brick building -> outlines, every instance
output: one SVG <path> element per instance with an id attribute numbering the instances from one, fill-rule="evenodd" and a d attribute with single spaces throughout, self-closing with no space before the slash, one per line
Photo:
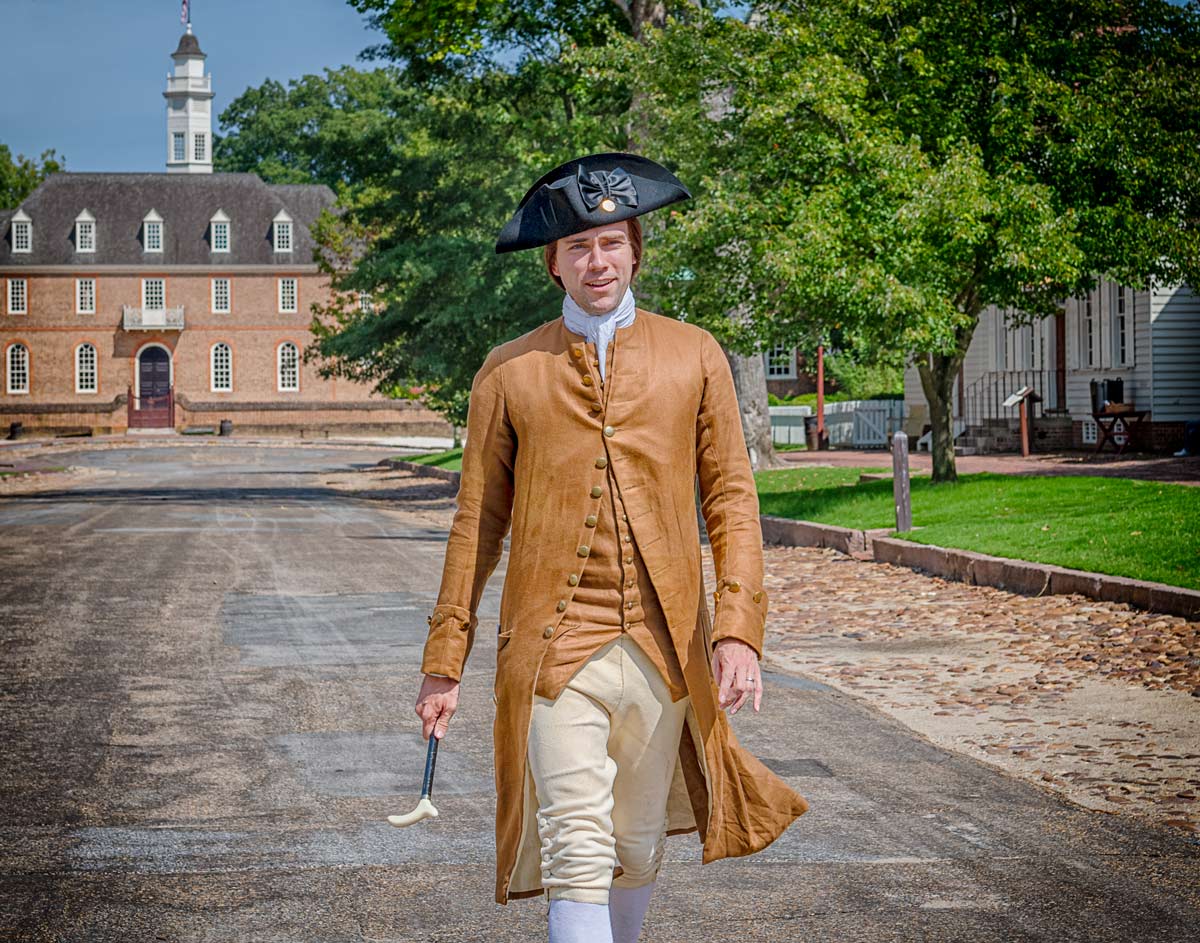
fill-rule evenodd
<path id="1" fill-rule="evenodd" d="M 204 72 L 204 55 L 189 27 L 173 56 L 176 71 L 168 79 L 165 173 L 60 173 L 51 175 L 16 208 L 0 210 L 0 419 L 32 431 L 120 431 L 128 428 L 217 426 L 222 419 L 232 420 L 235 430 L 313 435 L 367 431 L 390 434 L 445 435 L 449 427 L 425 407 L 372 393 L 369 386 L 343 379 L 323 379 L 301 356 L 310 341 L 311 304 L 331 301 L 328 277 L 317 271 L 310 227 L 336 197 L 323 185 L 267 185 L 256 174 L 211 172 L 211 79 Z"/>

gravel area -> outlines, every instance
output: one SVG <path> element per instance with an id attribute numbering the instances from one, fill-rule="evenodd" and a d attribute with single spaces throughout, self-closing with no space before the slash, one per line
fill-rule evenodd
<path id="1" fill-rule="evenodd" d="M 949 582 L 902 568 L 855 560 L 827 549 L 768 547 L 766 585 L 771 598 L 766 659 L 776 668 L 801 673 L 864 699 L 941 746 L 963 752 L 1059 792 L 1081 805 L 1104 811 L 1134 814 L 1191 833 L 1200 826 L 1200 623 L 1074 596 L 1026 597 L 991 588 Z"/>

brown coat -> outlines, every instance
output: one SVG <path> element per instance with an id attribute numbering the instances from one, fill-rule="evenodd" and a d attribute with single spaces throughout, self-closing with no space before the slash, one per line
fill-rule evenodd
<path id="1" fill-rule="evenodd" d="M 596 459 L 606 458 L 622 492 L 633 533 L 662 605 L 691 698 L 668 805 L 669 833 L 699 831 L 704 863 L 761 851 L 807 809 L 807 802 L 739 745 L 718 702 L 710 664 L 711 644 L 727 636 L 742 640 L 761 655 L 767 602 L 762 586 L 763 557 L 757 494 L 744 441 L 731 370 L 719 345 L 706 330 L 638 309 L 634 324 L 617 331 L 606 407 L 602 406 L 586 363 L 586 344 L 557 318 L 492 351 L 473 381 L 457 510 L 449 536 L 440 591 L 424 653 L 422 671 L 459 679 L 475 636 L 477 607 L 511 524 L 511 547 L 501 601 L 495 693 L 496 901 L 542 893 L 533 790 L 525 758 L 533 692 L 548 640 L 564 629 L 559 601 L 571 599 L 567 577 L 586 561 L 587 515 L 593 512 L 606 475 Z M 717 576 L 715 615 L 711 624 L 704 590 L 695 500 L 696 476 Z"/>

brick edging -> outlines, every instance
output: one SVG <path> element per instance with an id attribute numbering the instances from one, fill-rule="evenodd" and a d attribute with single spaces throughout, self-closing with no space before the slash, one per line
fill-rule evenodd
<path id="1" fill-rule="evenodd" d="M 1125 603 L 1137 608 L 1195 619 L 1200 617 L 1200 591 L 1158 583 L 1070 569 L 1047 564 L 998 557 L 971 551 L 917 543 L 834 526 L 761 515 L 764 542 L 790 546 L 813 546 L 830 548 L 861 558 L 907 567 L 973 585 L 986 585 L 1027 595 L 1060 594 L 1078 594 L 1097 600 Z"/>
<path id="2" fill-rule="evenodd" d="M 461 472 L 441 468 L 436 466 L 396 459 L 383 459 L 377 464 L 379 465 L 412 472 L 418 476 L 435 478 L 451 482 L 458 486 L 461 479 Z"/>

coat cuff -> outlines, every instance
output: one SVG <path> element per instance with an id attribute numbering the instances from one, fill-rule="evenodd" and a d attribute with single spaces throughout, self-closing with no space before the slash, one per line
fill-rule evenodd
<path id="1" fill-rule="evenodd" d="M 768 602 L 765 590 L 736 576 L 732 575 L 721 578 L 714 593 L 715 612 L 713 623 L 712 641 L 713 645 L 725 638 L 733 638 L 750 646 L 761 660 Z"/>
<path id="2" fill-rule="evenodd" d="M 424 648 L 422 660 L 422 672 L 426 674 L 438 674 L 460 682 L 463 668 L 473 643 L 477 617 L 463 607 L 443 604 L 436 606 L 428 618 L 429 632 Z"/>

